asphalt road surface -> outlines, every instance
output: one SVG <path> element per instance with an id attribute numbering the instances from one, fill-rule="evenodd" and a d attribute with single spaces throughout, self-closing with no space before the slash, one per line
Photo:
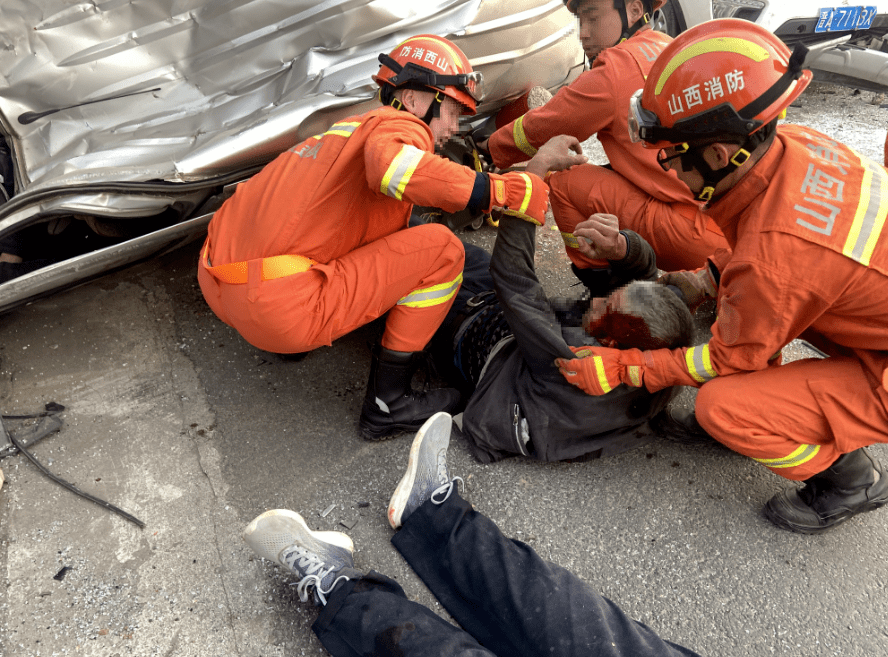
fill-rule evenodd
<path id="1" fill-rule="evenodd" d="M 292 576 L 254 557 L 239 535 L 249 520 L 270 507 L 301 511 L 314 529 L 346 531 L 356 543 L 356 567 L 381 571 L 402 583 L 410 597 L 444 613 L 390 544 L 385 508 L 407 460 L 409 435 L 375 445 L 359 439 L 357 423 L 370 360 L 368 345 L 381 331 L 377 322 L 297 362 L 255 349 L 212 315 L 202 298 L 195 279 L 198 244 L 0 316 L 0 409 L 6 414 L 34 412 L 53 401 L 64 405 L 64 427 L 32 448 L 38 459 L 66 480 L 125 509 L 146 523 L 143 529 L 53 484 L 20 454 L 0 460 L 7 481 L 0 491 L 0 655 L 201 655 L 324 655 L 310 628 L 317 612 L 297 599 Z M 888 654 L 888 509 L 864 515 L 823 536 L 809 537 L 778 530 L 760 515 L 763 503 L 788 483 L 750 460 L 716 446 L 688 447 L 661 440 L 616 457 L 582 463 L 547 464 L 518 458 L 487 466 L 475 462 L 462 442 L 454 439 L 450 452 L 451 472 L 466 479 L 465 496 L 509 535 L 531 544 L 542 556 L 570 569 L 665 638 L 709 655 L 870 657 Z M 818 127 L 880 162 L 888 119 L 883 97 L 815 84 L 790 111 L 789 120 Z M 563 293 L 572 282 L 556 231 L 539 229 L 538 267 L 547 290 Z M 464 238 L 489 247 L 496 233 L 485 228 Z M 871 451 L 888 461 L 888 449 L 878 445 Z M 585 145 L 594 158 L 601 154 L 592 141 Z"/>

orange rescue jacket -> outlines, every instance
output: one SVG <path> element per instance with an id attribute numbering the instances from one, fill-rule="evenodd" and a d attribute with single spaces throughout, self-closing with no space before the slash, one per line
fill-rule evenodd
<path id="1" fill-rule="evenodd" d="M 239 186 L 233 196 L 217 211 L 209 226 L 210 259 L 213 266 L 281 255 L 300 255 L 324 264 L 407 226 L 413 203 L 441 208 L 452 213 L 467 206 L 477 176 L 473 170 L 435 155 L 432 131 L 419 119 L 406 112 L 385 107 L 335 123 L 325 133 L 310 138 L 283 153 L 252 178 Z"/>
<path id="2" fill-rule="evenodd" d="M 654 61 L 671 39 L 668 35 L 648 29 L 636 33 L 626 41 L 605 50 L 596 57 L 590 70 L 583 73 L 569 85 L 559 90 L 551 100 L 495 132 L 488 141 L 488 148 L 496 166 L 502 168 L 527 160 L 535 154 L 537 149 L 554 136 L 568 133 L 582 142 L 596 134 L 614 170 L 652 196 L 664 202 L 680 202 L 699 206 L 688 189 L 672 171 L 665 172 L 656 161 L 657 150 L 645 149 L 641 143 L 632 143 L 629 137 L 628 120 L 630 97 L 643 86 Z"/>
<path id="3" fill-rule="evenodd" d="M 884 230 L 888 208 L 888 169 L 810 128 L 783 125 L 768 152 L 735 187 L 711 205 L 709 212 L 724 233 L 734 252 L 721 274 L 718 296 L 718 315 L 709 344 L 673 351 L 663 350 L 644 353 L 645 384 L 650 390 L 677 384 L 698 386 L 719 375 L 760 370 L 779 363 L 780 350 L 792 340 L 801 336 L 832 355 L 856 356 L 864 365 L 884 402 L 888 403 L 888 233 Z"/>

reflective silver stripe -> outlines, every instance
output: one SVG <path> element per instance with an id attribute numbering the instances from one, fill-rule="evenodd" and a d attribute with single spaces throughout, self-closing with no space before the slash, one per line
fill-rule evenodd
<path id="1" fill-rule="evenodd" d="M 802 445 L 792 453 L 786 457 L 770 459 L 766 459 L 752 458 L 757 462 L 769 468 L 775 469 L 795 467 L 803 464 L 811 460 L 819 453 L 820 445 Z"/>
<path id="2" fill-rule="evenodd" d="M 852 226 L 843 250 L 844 255 L 864 265 L 869 265 L 872 254 L 879 239 L 888 214 L 888 175 L 883 168 L 871 161 L 864 160 L 866 171 L 862 183 L 859 203 Z"/>
<path id="3" fill-rule="evenodd" d="M 323 134 L 327 135 L 334 135 L 348 137 L 362 124 L 359 122 L 343 122 L 334 124 L 328 131 Z"/>
<path id="4" fill-rule="evenodd" d="M 450 300 L 457 292 L 462 282 L 463 277 L 461 272 L 457 278 L 450 282 L 432 286 L 415 291 L 403 297 L 399 300 L 397 305 L 422 308 L 441 304 Z"/>
<path id="5" fill-rule="evenodd" d="M 688 348 L 685 354 L 686 365 L 692 378 L 701 383 L 704 383 L 718 376 L 711 363 L 709 349 L 709 344 Z"/>
<path id="6" fill-rule="evenodd" d="M 405 189 L 408 183 L 425 152 L 411 145 L 404 145 L 389 167 L 381 182 L 381 191 L 388 196 L 401 200 Z"/>

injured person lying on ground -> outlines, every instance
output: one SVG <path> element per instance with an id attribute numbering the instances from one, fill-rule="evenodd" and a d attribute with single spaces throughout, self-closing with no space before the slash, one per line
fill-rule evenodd
<path id="1" fill-rule="evenodd" d="M 565 381 L 554 364 L 555 358 L 573 357 L 573 348 L 603 345 L 626 348 L 672 348 L 690 343 L 693 331 L 692 316 L 677 290 L 655 282 L 658 275 L 655 255 L 648 242 L 632 231 L 620 231 L 616 216 L 594 215 L 576 229 L 590 255 L 609 261 L 609 286 L 596 298 L 572 301 L 548 299 L 534 271 L 535 225 L 506 216 L 502 217 L 492 255 L 467 244 L 463 286 L 457 300 L 435 338 L 432 349 L 439 371 L 468 398 L 462 418 L 462 429 L 476 458 L 487 463 L 516 454 L 548 461 L 608 456 L 642 445 L 654 436 L 647 422 L 665 408 L 673 393 L 668 389 L 651 394 L 645 389 L 620 385 L 601 398 L 585 395 Z"/>

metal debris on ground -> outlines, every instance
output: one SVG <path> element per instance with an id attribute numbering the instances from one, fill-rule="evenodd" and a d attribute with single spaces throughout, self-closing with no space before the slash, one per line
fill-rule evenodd
<path id="1" fill-rule="evenodd" d="M 12 449 L 22 454 L 36 466 L 44 475 L 70 491 L 111 511 L 142 528 L 146 526 L 144 522 L 114 505 L 102 499 L 85 492 L 51 472 L 28 451 L 25 444 L 15 435 L 7 431 L 3 423 L 3 419 L 19 419 L 52 418 L 59 424 L 55 427 L 31 441 L 32 443 L 62 426 L 61 420 L 54 416 L 64 410 L 64 406 L 51 402 L 45 405 L 45 412 L 29 415 L 0 415 L 0 448 L 7 442 L 12 443 Z"/>
<path id="2" fill-rule="evenodd" d="M 356 516 L 351 520 L 340 520 L 340 524 L 349 530 L 353 529 L 360 519 L 360 516 Z"/>
<path id="3" fill-rule="evenodd" d="M 68 571 L 73 569 L 68 566 L 64 566 L 54 575 L 53 579 L 58 581 L 62 581 L 65 577 Z"/>
<path id="4" fill-rule="evenodd" d="M 29 426 L 20 427 L 14 434 L 22 446 L 29 447 L 62 427 L 62 422 L 58 415 L 66 407 L 51 401 L 45 405 L 45 410 L 39 413 L 20 415 L 11 414 L 5 415 L 0 415 L 0 459 L 16 454 L 18 450 L 8 435 L 10 432 L 3 423 L 3 420 L 38 420 Z"/>

